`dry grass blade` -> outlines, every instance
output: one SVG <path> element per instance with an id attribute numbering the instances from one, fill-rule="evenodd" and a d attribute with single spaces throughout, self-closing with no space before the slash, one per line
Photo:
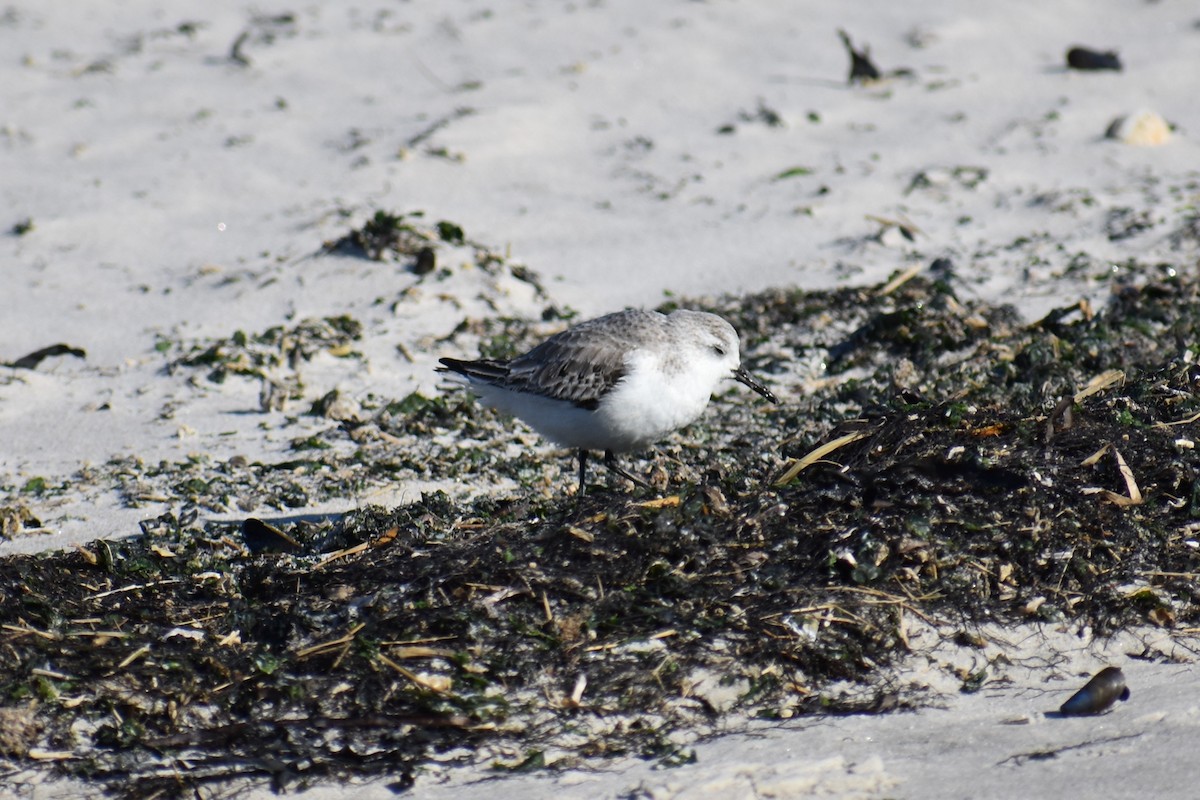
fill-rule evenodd
<path id="1" fill-rule="evenodd" d="M 69 680 L 73 680 L 72 676 L 60 672 L 38 668 L 31 670 L 31 674 L 37 676 L 41 676 L 64 681 Z"/>
<path id="2" fill-rule="evenodd" d="M 1132 471 L 1128 466 L 1120 451 L 1114 448 L 1113 452 L 1117 461 L 1118 469 L 1126 484 L 1128 495 L 1122 495 L 1109 491 L 1104 493 L 1106 498 L 1115 504 L 1123 507 L 1139 505 L 1145 500 Z"/>
<path id="3" fill-rule="evenodd" d="M 802 471 L 831 453 L 845 446 L 862 439 L 869 435 L 868 431 L 859 430 L 845 435 L 819 446 L 800 459 L 791 464 L 781 477 L 776 480 L 773 485 L 778 488 L 787 485 Z"/>
<path id="4" fill-rule="evenodd" d="M 1095 466 L 1101 459 L 1111 448 L 1111 444 L 1106 443 L 1098 450 L 1086 458 L 1081 462 L 1081 466 L 1086 467 Z"/>
<path id="5" fill-rule="evenodd" d="M 353 641 L 358 633 L 365 627 L 365 623 L 360 623 L 355 626 L 345 635 L 337 639 L 324 642 L 304 648 L 296 652 L 295 657 L 298 659 L 303 659 L 323 652 L 340 648 Z"/>
<path id="6" fill-rule="evenodd" d="M 1124 370 L 1112 369 L 1099 374 L 1090 380 L 1086 386 L 1074 394 L 1073 399 L 1076 405 L 1088 397 L 1098 393 L 1116 384 L 1123 382 L 1126 376 Z"/>
<path id="7" fill-rule="evenodd" d="M 389 655 L 397 659 L 440 658 L 450 658 L 455 655 L 454 651 L 438 648 L 434 648 L 423 646 L 401 646 L 396 647 L 389 651 Z"/>
<path id="8" fill-rule="evenodd" d="M 677 494 L 665 497 L 639 502 L 632 504 L 640 508 L 653 509 L 675 507 L 679 506 L 681 499 Z"/>
<path id="9" fill-rule="evenodd" d="M 567 529 L 569 534 L 585 542 L 589 543 L 594 541 L 594 535 L 590 532 L 573 525 L 569 525 Z"/>
<path id="10" fill-rule="evenodd" d="M 92 601 L 123 593 L 136 592 L 150 588 L 155 588 L 169 585 L 179 583 L 180 579 L 174 578 L 142 584 L 134 584 L 102 592 L 90 596 L 86 599 Z"/>
<path id="11" fill-rule="evenodd" d="M 1197 413 L 1183 419 L 1169 422 L 1165 422 L 1155 423 L 1156 427 L 1166 428 L 1175 426 L 1188 425 L 1200 420 L 1200 412 Z"/>
<path id="12" fill-rule="evenodd" d="M 56 641 L 62 637 L 54 633 L 38 630 L 25 625 L 2 624 L 0 629 L 23 635 L 32 635 L 40 637 L 50 641 Z"/>
<path id="13" fill-rule="evenodd" d="M 353 555 L 363 552 L 372 546 L 370 542 L 364 542 L 357 545 L 334 552 L 327 555 L 312 568 L 318 570 L 323 568 L 331 562 Z"/>
<path id="14" fill-rule="evenodd" d="M 449 678 L 442 676 L 433 676 L 419 675 L 407 669 L 383 654 L 379 654 L 375 657 L 382 663 L 390 667 L 418 687 L 440 694 L 448 694 L 453 686 Z"/>
<path id="15" fill-rule="evenodd" d="M 133 663 L 149 654 L 150 650 L 150 645 L 144 645 L 137 649 L 119 663 L 116 670 L 122 670 L 128 667 Z"/>
<path id="16" fill-rule="evenodd" d="M 880 289 L 878 293 L 879 296 L 886 296 L 891 294 L 906 283 L 921 273 L 924 268 L 921 264 L 916 264 L 901 272 L 893 278 Z M 876 221 L 889 222 L 878 218 L 871 218 Z"/>

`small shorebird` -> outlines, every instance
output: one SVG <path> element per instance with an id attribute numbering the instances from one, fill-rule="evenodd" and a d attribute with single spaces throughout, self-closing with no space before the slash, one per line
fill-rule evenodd
<path id="1" fill-rule="evenodd" d="M 732 378 L 774 403 L 779 402 L 770 391 L 741 367 L 738 333 L 725 319 L 710 313 L 678 309 L 668 315 L 650 311 L 626 310 L 587 321 L 550 337 L 526 353 L 508 361 L 441 358 L 439 372 L 448 372 L 471 388 L 483 403 L 519 418 L 550 441 L 578 452 L 580 494 L 584 493 L 588 450 L 604 451 L 604 466 L 639 485 L 648 485 L 616 465 L 615 453 L 641 450 L 700 417 L 721 381 Z"/>

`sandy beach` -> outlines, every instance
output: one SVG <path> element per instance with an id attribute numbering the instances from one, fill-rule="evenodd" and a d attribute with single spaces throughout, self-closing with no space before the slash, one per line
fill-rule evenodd
<path id="1" fill-rule="evenodd" d="M 1200 12 L 1181 3 L 1125 0 L 973 6 L 949 0 L 914 5 L 714 2 L 252 4 L 230 0 L 187 10 L 156 0 L 101 6 L 12 2 L 0 9 L 0 164 L 0 333 L 0 557 L 137 534 L 143 521 L 182 511 L 181 497 L 156 464 L 280 461 L 337 421 L 305 412 L 335 391 L 350 415 L 413 395 L 438 396 L 437 358 L 466 356 L 487 334 L 472 330 L 447 345 L 463 320 L 535 319 L 550 334 L 568 317 L 781 287 L 826 288 L 877 283 L 900 271 L 952 263 L 963 297 L 1012 303 L 1028 321 L 1085 299 L 1099 308 L 1126 281 L 1196 269 L 1200 243 L 1200 108 L 1195 101 Z M 1191 754 L 1200 743 L 1191 633 L 1146 627 L 1105 641 L 1067 624 L 998 632 L 986 657 L 931 638 L 895 680 L 929 686 L 929 707 L 902 713 L 728 725 L 736 733 L 695 744 L 695 763 L 669 771 L 635 760 L 601 763 L 596 770 L 495 779 L 490 771 L 430 768 L 410 791 L 416 797 L 871 797 L 938 798 L 1190 796 L 1197 777 Z M 450 483 L 374 480 L 356 494 L 310 495 L 285 509 L 263 497 L 232 497 L 210 520 L 331 515 L 370 504 L 397 505 L 436 487 L 460 496 L 513 491 L 512 484 L 476 476 Z M 320 346 L 299 366 L 268 362 L 213 382 L 195 362 L 213 343 L 303 324 Z M 361 259 L 336 244 L 382 211 L 399 216 L 430 243 L 438 267 L 420 274 L 410 258 Z M 1073 688 L 1107 663 L 1124 668 L 1132 698 L 1098 719 L 1047 719 Z M 29 799 L 74 793 L 27 763 L 8 770 L 6 793 Z M 1118 53 L 1123 70 L 1069 70 L 1065 54 L 1073 45 Z M 1005 656 L 979 693 L 959 694 L 961 660 Z M 853 83 L 839 28 L 879 67 L 880 80 Z M 778 381 L 784 401 L 820 380 L 820 364 L 796 364 Z M 309 788 L 313 798 L 394 796 L 384 784 Z M 18 367 L 21 358 L 61 342 L 73 350 Z M 531 434 L 523 442 L 549 459 L 562 456 Z M 358 338 L 338 340 L 340 317 L 358 324 Z"/>

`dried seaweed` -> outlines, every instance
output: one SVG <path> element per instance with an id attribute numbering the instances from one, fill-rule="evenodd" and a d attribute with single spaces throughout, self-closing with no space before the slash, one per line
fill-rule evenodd
<path id="1" fill-rule="evenodd" d="M 1102 311 L 1078 304 L 1024 325 L 1012 310 L 959 301 L 950 282 L 911 276 L 883 287 L 819 293 L 780 291 L 707 303 L 744 332 L 749 366 L 780 389 L 800 382 L 803 364 L 824 363 L 815 387 L 776 408 L 721 399 L 705 421 L 662 447 L 648 468 L 662 495 L 617 484 L 564 504 L 571 466 L 493 447 L 463 448 L 451 436 L 494 438 L 496 420 L 469 403 L 415 396 L 378 408 L 367 422 L 328 429 L 333 445 L 376 430 L 429 448 L 409 458 L 365 443 L 353 455 L 368 475 L 448 474 L 455 469 L 509 474 L 525 489 L 466 502 L 433 493 L 398 509 L 368 508 L 323 523 L 274 521 L 300 551 L 251 554 L 238 526 L 206 523 L 182 508 L 237 493 L 212 481 L 157 485 L 181 510 L 146 523 L 139 537 L 92 543 L 74 552 L 0 559 L 0 712 L 21 717 L 25 739 L 4 743 L 4 758 L 86 778 L 124 797 L 177 796 L 242 777 L 296 787 L 317 779 L 391 775 L 402 788 L 429 762 L 494 760 L 500 769 L 572 766 L 596 757 L 631 753 L 671 764 L 688 760 L 688 738 L 712 732 L 730 710 L 766 717 L 885 708 L 914 701 L 872 681 L 884 666 L 907 655 L 906 615 L 958 624 L 1035 619 L 1084 621 L 1101 635 L 1138 623 L 1193 628 L 1200 619 L 1196 590 L 1200 504 L 1194 440 L 1200 415 L 1200 285 L 1177 274 L 1119 288 Z M 521 326 L 505 324 L 505 342 L 520 343 Z M 846 680 L 867 688 L 851 695 L 834 688 Z M 236 465 L 265 477 L 271 465 Z M 463 451 L 484 454 L 446 466 Z"/>

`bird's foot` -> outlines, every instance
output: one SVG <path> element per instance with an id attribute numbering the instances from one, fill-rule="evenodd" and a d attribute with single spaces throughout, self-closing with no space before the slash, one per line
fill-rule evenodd
<path id="1" fill-rule="evenodd" d="M 653 487 L 646 481 L 633 475 L 622 468 L 617 464 L 615 456 L 611 450 L 606 450 L 603 463 L 609 470 L 643 488 L 653 491 Z"/>

